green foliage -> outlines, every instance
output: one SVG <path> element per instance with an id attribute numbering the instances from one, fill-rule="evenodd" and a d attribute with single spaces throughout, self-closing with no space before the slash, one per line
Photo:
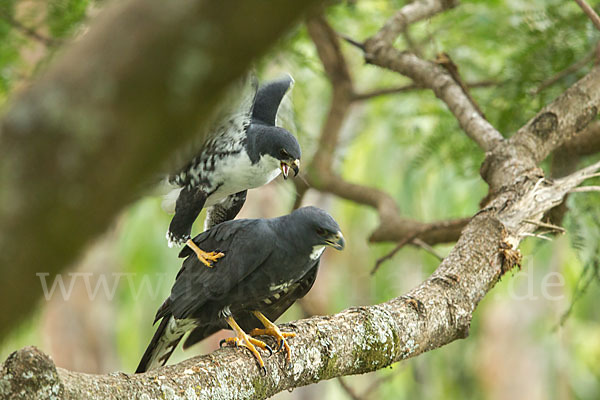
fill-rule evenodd
<path id="1" fill-rule="evenodd" d="M 47 23 L 51 33 L 54 38 L 63 38 L 71 35 L 85 16 L 90 0 L 51 0 L 48 5 Z"/>
<path id="2" fill-rule="evenodd" d="M 87 10 L 99 0 L 50 0 L 46 2 L 19 2 L 15 0 L 1 0 L 0 5 L 0 108 L 4 102 L 11 89 L 18 83 L 24 83 L 32 79 L 38 69 L 44 66 L 63 39 L 67 39 L 77 33 L 77 29 L 85 19 Z"/>

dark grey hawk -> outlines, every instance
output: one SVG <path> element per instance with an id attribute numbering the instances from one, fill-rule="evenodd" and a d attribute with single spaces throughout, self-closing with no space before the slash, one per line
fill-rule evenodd
<path id="1" fill-rule="evenodd" d="M 219 252 L 206 252 L 197 247 L 190 239 L 192 225 L 204 207 L 208 207 L 205 229 L 234 218 L 239 212 L 245 202 L 247 190 L 261 186 L 271 181 L 281 173 L 286 180 L 291 168 L 296 175 L 299 169 L 301 153 L 300 147 L 295 137 L 285 129 L 276 126 L 277 113 L 283 97 L 293 84 L 293 80 L 289 75 L 285 78 L 267 83 L 257 91 L 256 79 L 247 80 L 252 83 L 235 111 L 210 128 L 210 133 L 199 147 L 201 151 L 178 172 L 168 177 L 168 182 L 175 187 L 163 202 L 163 207 L 167 210 L 175 213 L 168 230 L 167 237 L 170 246 L 186 243 L 196 254 L 201 262 L 210 267 L 212 263 L 224 255 Z"/>
<path id="2" fill-rule="evenodd" d="M 282 217 L 270 219 L 243 219 L 224 222 L 195 237 L 193 242 L 209 250 L 226 252 L 217 268 L 199 268 L 200 263 L 190 248 L 183 248 L 179 257 L 186 257 L 178 274 L 170 295 L 157 312 L 155 321 L 162 320 L 141 360 L 136 372 L 144 372 L 159 365 L 164 365 L 185 334 L 191 332 L 184 344 L 184 349 L 222 329 L 231 328 L 237 335 L 224 341 L 248 348 L 256 358 L 262 370 L 265 364 L 255 346 L 270 350 L 265 343 L 250 336 L 267 335 L 275 337 L 279 348 L 286 350 L 286 360 L 290 361 L 291 353 L 285 338 L 295 334 L 282 332 L 272 323 L 296 301 L 308 292 L 315 280 L 321 255 L 327 245 L 340 250 L 346 245 L 337 223 L 326 211 L 313 207 L 304 207 Z"/>

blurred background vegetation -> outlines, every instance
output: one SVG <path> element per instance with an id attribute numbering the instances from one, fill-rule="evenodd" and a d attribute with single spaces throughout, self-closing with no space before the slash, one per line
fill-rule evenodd
<path id="1" fill-rule="evenodd" d="M 568 234 L 546 241 L 531 237 L 522 244 L 523 269 L 505 277 L 480 305 L 473 320 L 469 338 L 376 373 L 330 381 L 275 396 L 279 399 L 342 398 L 384 399 L 433 398 L 600 399 L 600 329 L 599 286 L 600 198 L 596 193 L 570 195 L 564 224 Z M 168 249 L 164 235 L 170 219 L 160 208 L 161 199 L 150 195 L 123 211 L 110 230 L 92 246 L 70 272 L 62 276 L 66 297 L 57 281 L 47 281 L 48 289 L 55 292 L 40 303 L 37 313 L 0 345 L 0 360 L 19 347 L 34 344 L 53 357 L 58 367 L 95 373 L 133 371 L 154 330 L 151 324 L 156 310 L 168 294 L 180 265 L 176 249 Z M 429 59 L 445 51 L 459 67 L 464 82 L 478 84 L 470 91 L 490 122 L 508 137 L 545 105 L 582 76 L 593 66 L 593 52 L 600 35 L 573 1 L 565 0 L 483 0 L 462 2 L 461 6 L 413 26 L 398 39 L 397 47 L 414 51 Z M 394 196 L 402 214 L 422 222 L 472 216 L 488 190 L 478 173 L 484 154 L 460 129 L 455 119 L 429 90 L 416 90 L 377 97 L 354 105 L 343 129 L 334 167 L 346 180 L 382 189 Z M 316 285 L 300 305 L 292 307 L 279 322 L 296 319 L 312 313 L 329 314 L 354 305 L 379 303 L 397 296 L 421 282 L 440 262 L 435 256 L 418 248 L 406 247 L 372 277 L 369 273 L 376 260 L 393 248 L 395 244 L 369 244 L 367 239 L 379 220 L 375 210 L 310 190 L 302 203 L 325 207 L 340 223 L 349 244 L 343 253 L 326 252 Z M 86 23 L 102 6 L 102 0 L 2 0 L 0 7 L 0 106 L 35 78 L 68 41 L 85 33 Z M 310 161 L 330 100 L 330 85 L 306 29 L 301 25 L 293 29 L 257 66 L 262 81 L 290 72 L 297 82 L 292 93 L 294 116 L 287 124 L 293 126 L 303 148 L 303 163 Z M 404 1 L 350 0 L 338 2 L 327 9 L 327 19 L 336 30 L 360 41 L 374 34 Z M 251 191 L 240 217 L 271 217 L 290 212 L 295 196 L 294 184 L 279 179 L 265 187 Z M 408 78 L 365 64 L 361 52 L 344 43 L 343 49 L 357 88 L 360 92 L 409 84 Z M 171 362 L 212 351 L 227 333 L 222 333 L 187 351 L 177 350 Z M 581 65 L 545 88 L 547 81 L 579 61 Z M 434 250 L 443 257 L 449 251 L 450 245 L 437 245 Z"/>

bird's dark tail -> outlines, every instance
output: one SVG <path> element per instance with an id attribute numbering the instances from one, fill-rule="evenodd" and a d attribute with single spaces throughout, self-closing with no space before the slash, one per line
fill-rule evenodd
<path id="1" fill-rule="evenodd" d="M 141 373 L 165 364 L 188 329 L 193 329 L 189 325 L 192 321 L 181 321 L 174 319 L 170 313 L 164 316 L 159 326 L 145 352 L 137 368 L 136 373 Z"/>

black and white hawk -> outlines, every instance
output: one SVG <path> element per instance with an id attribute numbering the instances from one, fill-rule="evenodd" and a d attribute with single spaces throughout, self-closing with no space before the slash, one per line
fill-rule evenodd
<path id="1" fill-rule="evenodd" d="M 162 206 L 169 212 L 175 212 L 166 235 L 170 246 L 186 243 L 196 254 L 199 260 L 208 267 L 224 255 L 220 252 L 204 252 L 190 240 L 192 225 L 204 207 L 208 208 L 205 223 L 205 229 L 235 218 L 245 202 L 247 190 L 259 187 L 271 181 L 281 173 L 286 180 L 291 168 L 297 176 L 300 167 L 301 150 L 297 139 L 286 129 L 276 126 L 278 110 L 284 96 L 293 85 L 293 79 L 289 75 L 281 79 L 269 82 L 257 89 L 256 79 L 248 78 L 237 109 L 233 112 L 218 119 L 218 123 L 213 125 L 205 139 L 199 146 L 200 150 L 182 169 L 168 177 L 168 183 L 175 187 L 165 198 Z"/>
<path id="2" fill-rule="evenodd" d="M 184 343 L 184 349 L 223 329 L 232 329 L 237 335 L 224 341 L 248 348 L 256 358 L 260 367 L 264 370 L 264 363 L 256 347 L 271 350 L 269 346 L 252 336 L 267 335 L 275 337 L 279 349 L 285 349 L 287 362 L 291 361 L 291 350 L 285 339 L 296 335 L 292 333 L 282 332 L 273 322 L 296 301 L 309 291 L 316 279 L 320 258 L 327 246 L 340 250 L 344 248 L 345 242 L 337 222 L 326 212 L 316 207 L 303 207 L 285 216 L 269 219 L 243 219 L 224 222 L 196 236 L 193 242 L 209 250 L 221 249 L 227 254 L 220 260 L 218 268 L 197 268 L 201 264 L 189 248 L 183 248 L 179 257 L 186 257 L 169 296 L 157 312 L 154 322 L 161 321 L 136 370 L 139 373 L 165 364 L 185 334 L 190 333 Z"/>

